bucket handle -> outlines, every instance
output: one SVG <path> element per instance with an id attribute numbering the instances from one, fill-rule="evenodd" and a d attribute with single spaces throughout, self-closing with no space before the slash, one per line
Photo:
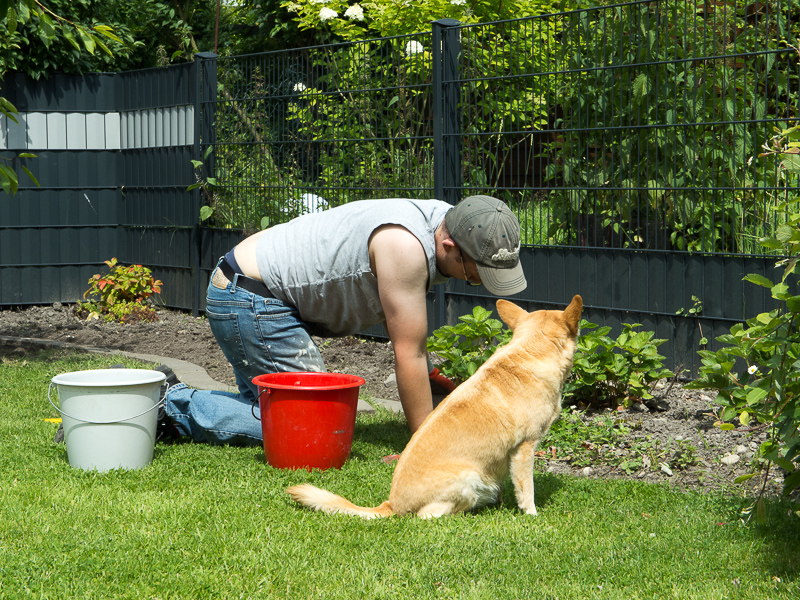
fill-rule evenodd
<path id="1" fill-rule="evenodd" d="M 253 401 L 251 407 L 251 413 L 255 419 L 261 421 L 260 417 L 255 415 L 255 409 L 256 403 L 260 401 L 262 394 L 266 393 L 268 397 L 271 393 L 271 388 L 263 388 L 261 392 L 258 395 Z"/>
<path id="2" fill-rule="evenodd" d="M 94 421 L 89 421 L 72 416 L 62 410 L 54 404 L 51 398 L 51 393 L 52 389 L 55 384 L 51 382 L 48 388 L 48 395 L 47 393 L 48 400 L 58 413 L 69 418 L 83 423 L 99 425 L 112 424 L 135 419 L 149 412 L 155 408 L 162 407 L 166 393 L 164 395 L 159 401 L 151 407 L 134 416 L 123 419 L 118 419 L 111 421 L 104 421 L 100 422 Z"/>

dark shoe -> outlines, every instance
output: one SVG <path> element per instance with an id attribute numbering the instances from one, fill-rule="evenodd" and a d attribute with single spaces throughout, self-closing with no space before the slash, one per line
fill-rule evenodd
<path id="1" fill-rule="evenodd" d="M 154 368 L 154 370 L 164 373 L 166 377 L 165 383 L 170 387 L 174 386 L 181 382 L 177 377 L 172 369 L 168 365 L 161 364 Z"/>
<path id="2" fill-rule="evenodd" d="M 157 423 L 155 442 L 171 443 L 173 441 L 181 437 L 172 418 L 166 415 L 165 412 L 162 416 L 163 409 L 161 409 Z"/>
<path id="3" fill-rule="evenodd" d="M 169 443 L 180 437 L 174 421 L 166 412 L 163 403 L 159 408 L 157 416 L 157 427 L 155 441 Z M 165 395 L 168 390 L 181 382 L 169 366 L 162 364 L 155 367 L 154 370 L 164 373 L 166 377 L 161 393 L 162 398 L 165 402 Z"/>

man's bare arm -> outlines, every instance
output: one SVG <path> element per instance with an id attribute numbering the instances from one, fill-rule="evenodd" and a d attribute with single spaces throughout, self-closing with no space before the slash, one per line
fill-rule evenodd
<path id="1" fill-rule="evenodd" d="M 377 278 L 380 297 L 386 320 L 386 327 L 393 345 L 399 395 L 411 431 L 415 432 L 433 409 L 427 366 L 427 318 L 426 297 L 428 273 L 427 259 L 423 247 L 417 238 L 404 228 L 397 226 L 386 226 L 374 233 L 370 241 L 370 255 L 373 271 Z"/>

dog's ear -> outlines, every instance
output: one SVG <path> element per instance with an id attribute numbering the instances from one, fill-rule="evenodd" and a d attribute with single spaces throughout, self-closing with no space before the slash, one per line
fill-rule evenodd
<path id="1" fill-rule="evenodd" d="M 499 299 L 496 304 L 498 312 L 501 318 L 512 331 L 514 331 L 518 322 L 529 314 L 528 312 L 511 302 L 503 299 Z"/>
<path id="2" fill-rule="evenodd" d="M 579 326 L 583 304 L 582 299 L 580 295 L 575 295 L 570 304 L 564 311 L 564 317 L 572 334 L 577 334 Z"/>

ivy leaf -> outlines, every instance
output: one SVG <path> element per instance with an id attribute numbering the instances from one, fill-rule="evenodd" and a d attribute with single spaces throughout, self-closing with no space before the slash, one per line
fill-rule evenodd
<path id="1" fill-rule="evenodd" d="M 91 35 L 79 27 L 77 30 L 80 38 L 84 45 L 86 49 L 90 54 L 94 54 L 95 49 L 96 45 L 95 41 Z"/>
<path id="2" fill-rule="evenodd" d="M 784 157 L 781 163 L 784 168 L 788 171 L 793 174 L 800 174 L 800 155 L 794 154 L 782 154 L 783 158 Z"/>
<path id="3" fill-rule="evenodd" d="M 208 219 L 213 215 L 214 210 L 211 206 L 203 205 L 200 210 L 200 221 L 204 221 Z"/>
<path id="4" fill-rule="evenodd" d="M 642 97 L 648 94 L 650 90 L 650 84 L 649 79 L 645 73 L 640 73 L 636 78 L 633 83 L 633 93 L 635 98 L 640 101 Z"/>
<path id="5" fill-rule="evenodd" d="M 748 274 L 743 278 L 744 280 L 764 287 L 771 288 L 775 285 L 772 281 L 761 275 L 755 274 Z"/>
<path id="6" fill-rule="evenodd" d="M 9 35 L 13 35 L 16 31 L 18 22 L 17 13 L 12 6 L 7 10 L 6 17 L 6 27 Z M 0 14 L 2 14 L 1 10 Z"/>

